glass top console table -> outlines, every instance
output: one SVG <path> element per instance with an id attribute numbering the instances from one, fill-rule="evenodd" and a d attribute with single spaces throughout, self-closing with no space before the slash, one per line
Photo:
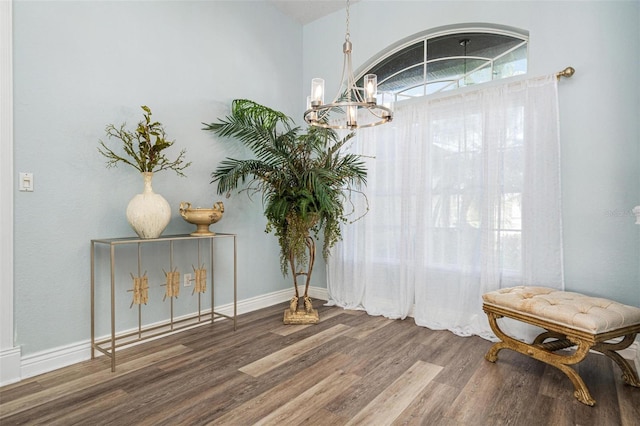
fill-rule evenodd
<path id="1" fill-rule="evenodd" d="M 237 326 L 237 243 L 235 234 L 217 233 L 209 236 L 192 236 L 187 234 L 163 236 L 153 239 L 141 239 L 136 237 L 96 239 L 91 240 L 91 359 L 95 358 L 96 350 L 110 358 L 112 373 L 116 370 L 116 349 L 145 340 L 206 324 L 212 324 L 216 319 L 225 318 L 233 321 L 234 331 Z M 163 301 L 168 301 L 169 308 L 168 319 L 144 325 L 142 318 L 142 307 L 158 300 L 149 301 L 149 287 L 155 284 L 150 284 L 145 270 L 143 274 L 143 246 L 155 245 L 154 249 L 167 254 L 168 263 L 162 269 L 164 276 L 162 285 L 165 291 Z M 222 239 L 233 240 L 233 314 L 215 312 L 214 295 L 214 260 L 216 252 L 216 242 Z M 109 251 L 110 289 L 110 336 L 101 339 L 96 338 L 96 306 L 98 262 L 105 262 L 107 247 Z M 116 248 L 124 246 L 137 248 L 137 275 L 129 271 L 131 288 L 126 290 L 129 294 L 124 296 L 122 289 L 123 272 L 117 269 Z M 118 332 L 116 324 L 117 303 L 123 296 L 131 298 L 130 308 L 137 305 L 137 327 L 124 332 Z M 193 271 L 193 279 L 183 281 L 174 257 L 177 243 L 182 248 L 197 253 L 197 266 Z M 192 294 L 197 301 L 197 312 L 179 316 L 174 315 L 174 299 L 178 297 L 182 283 L 190 289 L 194 289 Z M 202 302 L 207 290 L 210 294 L 210 308 L 203 309 Z M 202 257 L 208 257 L 208 269 L 202 261 Z"/>

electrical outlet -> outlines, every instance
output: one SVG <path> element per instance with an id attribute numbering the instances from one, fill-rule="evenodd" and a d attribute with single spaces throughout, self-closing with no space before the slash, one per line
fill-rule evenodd
<path id="1" fill-rule="evenodd" d="M 192 278 L 192 274 L 188 273 L 186 274 L 184 274 L 184 286 L 187 287 L 191 286 Z"/>

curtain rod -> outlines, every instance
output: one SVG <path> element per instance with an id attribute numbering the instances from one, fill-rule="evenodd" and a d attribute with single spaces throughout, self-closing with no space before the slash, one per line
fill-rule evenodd
<path id="1" fill-rule="evenodd" d="M 563 70 L 557 73 L 556 74 L 557 79 L 559 79 L 562 77 L 566 77 L 568 78 L 574 75 L 575 71 L 575 69 L 574 68 L 569 66 Z"/>

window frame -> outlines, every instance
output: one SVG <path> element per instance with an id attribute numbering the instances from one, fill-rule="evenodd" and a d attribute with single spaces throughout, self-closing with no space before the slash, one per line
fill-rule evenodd
<path id="1" fill-rule="evenodd" d="M 526 45 L 526 59 L 528 65 L 529 59 L 529 32 L 522 29 L 497 24 L 483 23 L 464 23 L 462 24 L 449 25 L 431 29 L 412 35 L 389 46 L 375 55 L 361 66 L 356 73 L 356 81 L 361 81 L 366 74 L 371 73 L 373 68 L 407 48 L 418 43 L 423 42 L 422 61 L 403 68 L 386 77 L 382 80 L 378 79 L 378 86 L 396 76 L 413 68 L 422 67 L 422 82 L 407 87 L 399 91 L 392 92 L 396 101 L 435 94 L 448 90 L 453 85 L 459 85 L 460 80 L 486 67 L 485 63 L 467 72 L 460 78 L 429 81 L 427 73 L 429 64 L 446 60 L 459 59 L 478 59 L 489 62 L 492 76 L 495 62 L 501 58 Z M 518 44 L 495 57 L 491 58 L 470 55 L 466 56 L 452 56 L 429 59 L 428 54 L 428 41 L 443 36 L 458 35 L 462 37 L 472 33 L 483 33 L 510 37 L 522 40 Z M 431 93 L 427 90 L 429 85 L 435 84 L 446 82 L 437 90 Z M 411 95 L 402 93 L 423 87 L 421 94 Z M 494 80 L 493 76 L 492 79 L 486 83 Z"/>

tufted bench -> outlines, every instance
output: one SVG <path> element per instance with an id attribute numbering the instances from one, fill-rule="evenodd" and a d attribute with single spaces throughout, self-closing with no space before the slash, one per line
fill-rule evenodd
<path id="1" fill-rule="evenodd" d="M 593 406 L 595 403 L 582 379 L 571 366 L 582 361 L 591 349 L 600 352 L 613 360 L 622 370 L 624 381 L 631 386 L 640 387 L 640 378 L 625 359 L 616 352 L 630 346 L 640 331 L 640 308 L 621 304 L 607 299 L 586 296 L 578 293 L 562 291 L 544 287 L 520 286 L 484 293 L 483 298 L 483 310 L 487 315 L 491 328 L 501 341 L 494 344 L 485 356 L 488 361 L 495 362 L 499 351 L 506 348 L 519 352 L 558 368 L 568 376 L 575 388 L 574 396 L 582 403 Z M 546 329 L 531 344 L 522 342 L 507 335 L 500 329 L 496 319 L 506 317 Z M 575 350 L 562 354 L 555 351 L 576 346 Z M 621 336 L 623 340 L 606 343 Z"/>

